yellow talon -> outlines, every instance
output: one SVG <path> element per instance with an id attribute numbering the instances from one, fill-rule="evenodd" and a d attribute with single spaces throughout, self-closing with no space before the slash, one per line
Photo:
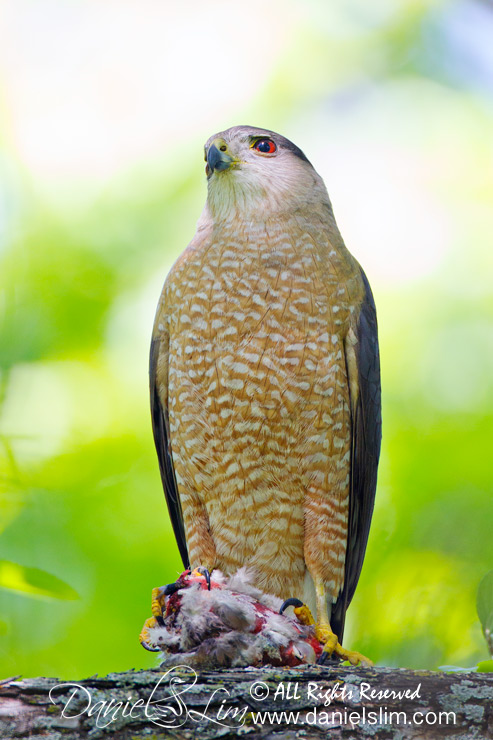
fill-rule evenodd
<path id="1" fill-rule="evenodd" d="M 211 591 L 211 578 L 209 569 L 203 566 L 199 566 L 192 571 L 191 575 L 195 577 L 205 578 L 207 585 L 208 590 Z"/>
<path id="2" fill-rule="evenodd" d="M 338 637 L 331 629 L 327 612 L 327 594 L 326 585 L 320 577 L 314 577 L 317 611 L 317 615 L 320 620 L 315 626 L 315 635 L 319 641 L 325 645 L 322 653 L 317 662 L 324 665 L 326 658 L 334 654 L 343 660 L 347 660 L 353 665 L 361 664 L 368 667 L 373 665 L 372 661 L 356 651 L 351 651 L 343 648 L 339 641 Z"/>
<path id="3" fill-rule="evenodd" d="M 343 659 L 348 661 L 355 666 L 360 664 L 365 667 L 371 667 L 375 664 L 372 661 L 360 653 L 356 651 L 347 650 L 337 643 L 337 644 L 334 650 L 334 653 Z"/>
<path id="4" fill-rule="evenodd" d="M 151 598 L 151 612 L 154 618 L 161 618 L 162 616 L 165 605 L 165 596 L 163 587 L 156 587 L 152 589 Z"/>
<path id="5" fill-rule="evenodd" d="M 346 650 L 338 641 L 337 635 L 334 634 L 330 628 L 325 625 L 317 625 L 315 628 L 315 633 L 318 640 L 325 645 L 323 652 L 330 657 L 333 653 L 343 660 L 346 660 L 355 666 L 360 664 L 367 667 L 373 666 L 373 662 L 357 651 Z"/>
<path id="6" fill-rule="evenodd" d="M 336 634 L 331 630 L 330 625 L 324 624 L 317 624 L 315 627 L 315 634 L 317 638 L 320 642 L 324 644 L 324 652 L 327 652 L 330 656 L 334 651 L 338 643 L 338 639 Z"/>
<path id="7" fill-rule="evenodd" d="M 147 618 L 139 636 L 139 641 L 141 645 L 145 643 L 145 644 L 149 644 L 150 640 L 150 634 L 149 630 L 154 628 L 158 626 L 158 621 L 153 617 Z"/>
<path id="8" fill-rule="evenodd" d="M 303 604 L 303 606 L 294 608 L 294 613 L 301 624 L 308 626 L 315 624 L 315 621 L 309 608 L 307 605 Z"/>

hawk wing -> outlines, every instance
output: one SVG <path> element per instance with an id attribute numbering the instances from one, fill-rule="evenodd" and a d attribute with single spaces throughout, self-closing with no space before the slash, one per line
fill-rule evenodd
<path id="1" fill-rule="evenodd" d="M 380 369 L 376 311 L 372 293 L 366 276 L 361 269 L 365 292 L 358 319 L 354 349 L 356 361 L 356 369 L 352 368 L 346 350 L 346 360 L 351 399 L 351 415 L 352 435 L 348 532 L 344 586 L 332 610 L 331 617 L 331 627 L 342 643 L 346 611 L 353 597 L 360 574 L 366 549 L 374 503 L 377 479 L 377 469 L 380 451 L 381 435 L 381 400 Z"/>
<path id="2" fill-rule="evenodd" d="M 168 348 L 162 346 L 162 341 L 156 337 L 152 339 L 150 354 L 150 398 L 153 432 L 159 463 L 160 471 L 171 521 L 182 560 L 185 568 L 189 568 L 189 561 L 186 543 L 182 512 L 173 465 L 170 437 L 168 411 L 161 401 L 163 394 L 159 394 L 157 375 L 157 365 L 160 352 L 168 352 Z"/>

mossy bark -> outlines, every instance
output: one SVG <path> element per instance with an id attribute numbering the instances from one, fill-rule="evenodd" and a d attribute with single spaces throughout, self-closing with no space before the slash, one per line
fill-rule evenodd
<path id="1" fill-rule="evenodd" d="M 300 668 L 243 668 L 196 672 L 186 667 L 145 671 L 133 671 L 71 682 L 45 678 L 5 681 L 0 686 L 0 737 L 57 740 L 112 738 L 116 740 L 212 738 L 321 738 L 427 738 L 475 738 L 482 740 L 493 738 L 493 674 L 427 672 L 385 668 L 363 669 L 359 668 L 304 666 Z M 278 712 L 277 718 L 273 715 L 255 716 L 257 712 Z M 280 712 L 293 713 L 287 717 Z"/>

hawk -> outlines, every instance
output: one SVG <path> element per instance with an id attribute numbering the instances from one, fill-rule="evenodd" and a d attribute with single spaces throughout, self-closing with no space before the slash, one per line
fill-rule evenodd
<path id="1" fill-rule="evenodd" d="M 295 144 L 273 131 L 239 125 L 212 136 L 205 145 L 208 197 L 193 239 L 171 269 L 161 295 L 153 331 L 150 361 L 151 410 L 155 443 L 171 521 L 185 567 L 232 574 L 246 565 L 256 587 L 283 599 L 296 597 L 316 611 L 316 631 L 327 652 L 356 663 L 364 657 L 341 647 L 346 611 L 355 591 L 364 559 L 374 502 L 381 435 L 380 376 L 376 313 L 370 286 L 361 267 L 346 248 L 335 221 L 326 186 L 304 154 Z M 311 612 L 300 604 L 297 614 L 309 622 Z"/>

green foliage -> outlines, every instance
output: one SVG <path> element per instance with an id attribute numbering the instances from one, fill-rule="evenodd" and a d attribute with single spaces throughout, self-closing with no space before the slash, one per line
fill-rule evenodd
<path id="1" fill-rule="evenodd" d="M 477 667 L 477 671 L 480 672 L 493 672 L 493 660 L 485 660 L 487 661 L 482 661 L 478 663 Z"/>
<path id="2" fill-rule="evenodd" d="M 493 570 L 490 570 L 481 581 L 478 588 L 476 601 L 477 611 L 485 638 L 491 655 L 493 656 Z"/>
<path id="3" fill-rule="evenodd" d="M 19 564 L 4 560 L 0 560 L 0 588 L 8 589 L 33 596 L 66 600 L 71 600 L 79 598 L 77 593 L 67 584 L 58 578 L 37 568 L 26 567 Z"/>

